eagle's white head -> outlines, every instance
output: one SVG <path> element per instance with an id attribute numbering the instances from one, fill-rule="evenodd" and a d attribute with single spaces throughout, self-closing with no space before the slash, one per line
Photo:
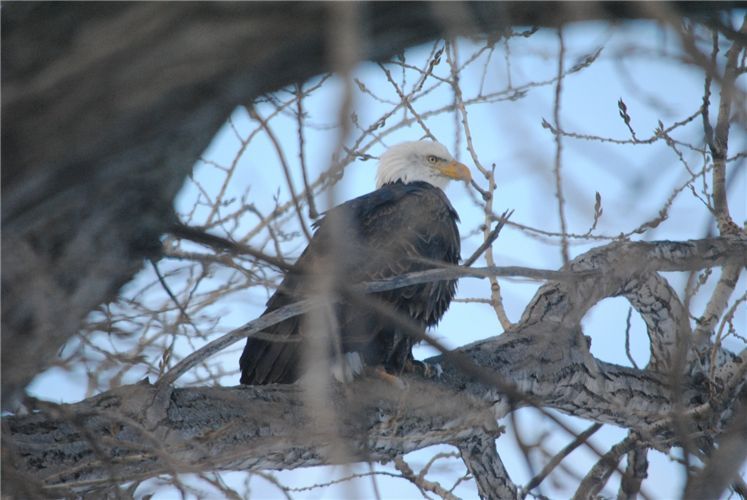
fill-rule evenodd
<path id="1" fill-rule="evenodd" d="M 376 187 L 381 188 L 384 184 L 400 181 L 407 183 L 417 181 L 424 181 L 442 189 L 444 189 L 451 179 L 463 180 L 468 183 L 471 181 L 471 174 L 468 168 L 460 162 L 456 161 L 444 146 L 438 142 L 427 140 L 400 143 L 392 147 L 381 156 L 377 172 Z"/>

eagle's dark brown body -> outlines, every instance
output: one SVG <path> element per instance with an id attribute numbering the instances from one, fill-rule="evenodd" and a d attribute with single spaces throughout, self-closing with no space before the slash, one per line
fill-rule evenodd
<path id="1" fill-rule="evenodd" d="M 358 352 L 367 366 L 383 365 L 390 373 L 398 373 L 410 357 L 414 340 L 401 323 L 381 311 L 382 304 L 395 313 L 411 319 L 421 328 L 435 325 L 445 313 L 455 293 L 457 282 L 448 280 L 410 286 L 372 295 L 380 307 L 374 307 L 358 294 L 350 294 L 349 285 L 385 278 L 434 267 L 433 260 L 457 265 L 460 257 L 460 240 L 456 223 L 458 217 L 442 190 L 425 182 L 393 182 L 373 192 L 347 202 L 329 211 L 319 223 L 313 239 L 267 304 L 266 313 L 308 297 L 315 292 L 315 281 L 321 275 L 333 278 L 332 287 L 340 300 L 334 308 L 338 330 L 338 344 L 329 346 L 330 354 Z M 266 337 L 307 336 L 302 330 L 305 325 L 303 316 L 297 316 L 277 324 L 262 333 L 262 339 L 249 337 L 240 360 L 242 384 L 292 383 L 301 376 L 308 360 L 304 359 L 305 342 L 273 342 Z"/>

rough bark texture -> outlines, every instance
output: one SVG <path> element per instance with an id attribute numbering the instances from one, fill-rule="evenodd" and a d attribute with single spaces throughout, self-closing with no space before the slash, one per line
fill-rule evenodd
<path id="1" fill-rule="evenodd" d="M 488 500 L 513 498 L 517 497 L 517 487 L 511 480 L 496 449 L 495 436 L 486 433 L 484 434 L 475 433 L 470 439 L 466 440 L 459 445 L 461 456 L 470 473 L 476 481 L 480 498 Z"/>
<path id="2" fill-rule="evenodd" d="M 695 500 L 710 497 L 715 492 L 720 492 L 725 490 L 739 473 L 741 467 L 747 458 L 747 391 L 744 391 L 738 406 L 734 404 L 736 413 L 731 419 L 731 423 L 720 435 L 718 441 L 718 448 L 714 452 L 706 466 L 689 480 L 684 494 L 685 500 Z M 738 492 L 743 497 L 747 494 L 742 483 Z"/>
<path id="3" fill-rule="evenodd" d="M 740 392 L 744 390 L 747 353 L 737 356 L 726 353 L 719 359 L 722 389 L 719 401 L 704 401 L 703 379 L 687 378 L 674 391 L 669 373 L 628 368 L 601 362 L 592 356 L 578 324 L 585 311 L 603 298 L 629 293 L 629 284 L 652 274 L 652 269 L 683 270 L 715 266 L 747 264 L 747 241 L 739 239 L 714 239 L 685 242 L 615 243 L 590 251 L 571 262 L 571 270 L 599 270 L 573 283 L 551 282 L 540 288 L 520 323 L 511 331 L 459 349 L 456 355 L 445 355 L 429 360 L 442 363 L 444 373 L 436 382 L 407 377 L 409 385 L 404 394 L 395 387 L 376 380 L 362 380 L 334 389 L 330 403 L 336 410 L 337 421 L 328 429 L 311 418 L 299 386 L 284 386 L 176 389 L 145 384 L 126 386 L 73 405 L 41 405 L 38 413 L 4 419 L 4 463 L 7 476 L 34 477 L 36 481 L 16 482 L 29 488 L 42 482 L 41 491 L 55 495 L 107 488 L 119 478 L 145 478 L 161 473 L 223 469 L 291 468 L 336 462 L 330 446 L 332 436 L 341 436 L 348 447 L 345 460 L 388 460 L 397 455 L 437 443 L 451 443 L 459 446 L 469 468 L 480 472 L 479 487 L 483 492 L 498 487 L 514 496 L 516 489 L 490 446 L 497 431 L 496 420 L 519 406 L 531 404 L 598 422 L 616 424 L 634 431 L 638 442 L 664 451 L 681 442 L 682 436 L 672 430 L 672 418 L 687 419 L 690 429 L 712 442 L 730 425 Z M 665 307 L 650 314 L 660 318 L 678 313 L 680 307 Z M 668 335 L 665 329 L 650 328 L 650 335 Z M 679 325 L 679 317 L 660 324 Z M 474 368 L 465 370 L 464 359 Z"/>
<path id="4" fill-rule="evenodd" d="M 321 3 L 4 3 L 2 19 L 2 265 L 2 344 L 14 346 L 2 350 L 2 397 L 4 405 L 16 398 L 33 376 L 45 368 L 63 343 L 77 331 L 81 318 L 97 305 L 109 299 L 140 268 L 143 258 L 159 252 L 159 236 L 173 223 L 172 200 L 195 161 L 234 107 L 251 101 L 260 94 L 329 70 L 335 19 L 331 6 Z M 358 11 L 363 58 L 380 59 L 441 34 L 494 31 L 510 25 L 552 25 L 573 20 L 654 17 L 668 14 L 711 12 L 714 6 L 661 4 L 655 9 L 621 3 L 553 5 L 550 9 L 536 4 L 506 3 L 440 4 L 437 8 L 418 3 L 383 3 L 361 4 Z"/>

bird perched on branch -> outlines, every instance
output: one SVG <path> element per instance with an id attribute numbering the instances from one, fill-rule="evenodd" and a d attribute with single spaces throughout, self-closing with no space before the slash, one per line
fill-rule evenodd
<path id="1" fill-rule="evenodd" d="M 472 181 L 469 169 L 454 159 L 443 145 L 432 141 L 416 141 L 395 145 L 381 156 L 376 178 L 377 190 L 332 208 L 314 225 L 316 230 L 309 244 L 267 303 L 265 314 L 289 304 L 324 293 L 335 296 L 326 313 L 317 311 L 287 319 L 248 339 L 240 360 L 242 384 L 292 383 L 301 377 L 315 362 L 308 353 L 315 347 L 322 346 L 322 359 L 327 359 L 336 378 L 347 381 L 365 368 L 377 369 L 378 373 L 394 375 L 425 366 L 414 361 L 411 348 L 422 337 L 417 334 L 436 324 L 443 317 L 455 293 L 456 280 L 448 280 L 412 285 L 384 292 L 366 295 L 352 289 L 351 285 L 381 280 L 408 273 L 436 267 L 441 263 L 456 265 L 460 258 L 460 238 L 456 223 L 460 219 L 443 191 L 450 180 Z"/>

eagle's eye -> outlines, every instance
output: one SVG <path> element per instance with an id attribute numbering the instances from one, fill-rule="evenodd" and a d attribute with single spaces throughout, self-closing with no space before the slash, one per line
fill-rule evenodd
<path id="1" fill-rule="evenodd" d="M 438 157 L 434 155 L 428 155 L 427 157 L 427 161 L 432 164 L 434 164 L 438 162 Z"/>

